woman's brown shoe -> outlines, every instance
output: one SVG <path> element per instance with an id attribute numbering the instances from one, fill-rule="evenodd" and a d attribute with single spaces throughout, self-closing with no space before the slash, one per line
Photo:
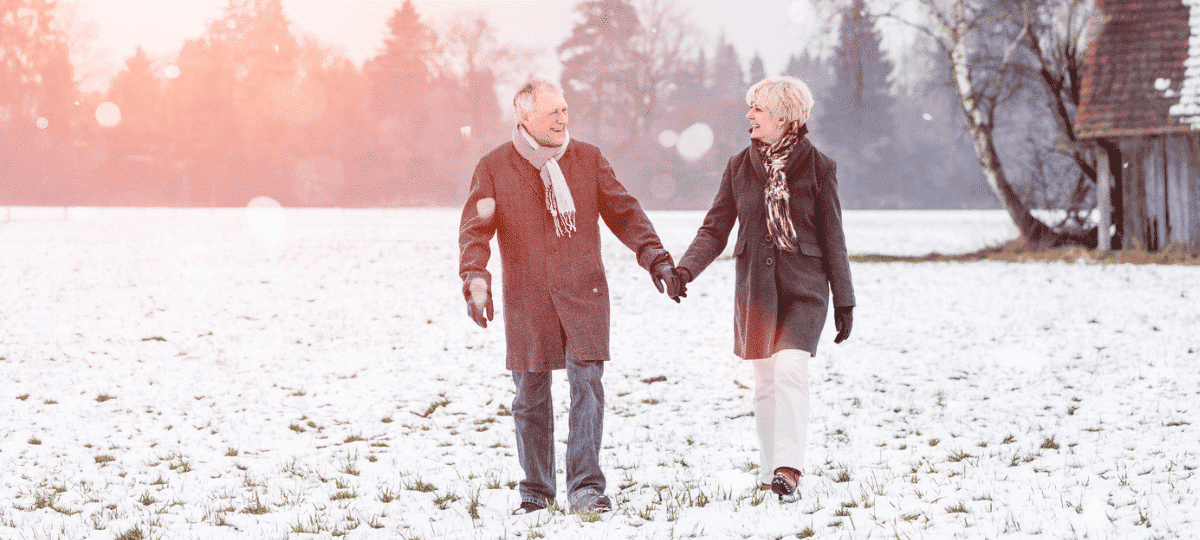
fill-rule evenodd
<path id="1" fill-rule="evenodd" d="M 800 471 L 786 466 L 775 469 L 771 487 L 772 492 L 779 496 L 780 501 L 787 502 L 793 502 L 799 498 L 796 490 L 800 475 Z"/>

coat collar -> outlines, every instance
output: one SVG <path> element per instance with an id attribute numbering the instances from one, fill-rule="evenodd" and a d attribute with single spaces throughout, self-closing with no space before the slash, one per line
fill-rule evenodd
<path id="1" fill-rule="evenodd" d="M 511 164 L 521 177 L 522 182 L 526 184 L 540 194 L 544 192 L 544 185 L 540 176 L 540 171 L 536 168 L 518 152 L 513 143 L 510 141 L 506 143 L 509 147 Z M 570 158 L 574 153 L 575 148 L 569 146 L 565 153 L 559 160 L 559 164 L 565 176 L 568 176 L 568 162 Z"/>
<path id="2" fill-rule="evenodd" d="M 789 155 L 787 168 L 791 168 L 799 160 L 805 159 L 807 151 L 812 148 L 806 136 L 809 130 L 806 123 L 800 129 L 798 139 Z M 753 140 L 747 150 L 750 155 L 750 159 L 757 178 L 760 182 L 765 183 L 768 177 L 768 174 L 760 154 Z"/>

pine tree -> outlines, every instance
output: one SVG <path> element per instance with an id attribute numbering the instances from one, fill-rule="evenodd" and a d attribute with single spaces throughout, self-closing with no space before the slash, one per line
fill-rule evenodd
<path id="1" fill-rule="evenodd" d="M 714 145 L 709 154 L 720 163 L 750 143 L 747 133 L 748 124 L 745 118 L 747 107 L 745 98 L 748 87 L 741 66 L 741 61 L 735 46 L 722 36 L 718 41 L 716 54 L 713 59 L 711 83 L 709 87 L 706 105 L 708 121 L 714 132 Z"/>
<path id="2" fill-rule="evenodd" d="M 64 176 L 64 163 L 73 143 L 72 112 L 78 93 L 74 80 L 74 71 L 70 62 L 67 37 L 52 24 L 56 2 L 52 0 L 0 0 L 0 176 L 14 179 L 0 189 L 11 190 L 13 198 L 39 204 L 50 204 L 66 200 L 69 181 Z"/>
<path id="3" fill-rule="evenodd" d="M 766 78 L 767 77 L 764 64 L 760 54 L 756 52 L 754 56 L 751 60 L 749 74 L 749 84 L 754 84 Z"/>
<path id="4" fill-rule="evenodd" d="M 110 86 L 108 100 L 117 105 L 121 113 L 120 124 L 115 128 L 120 135 L 118 143 L 125 147 L 125 151 L 138 153 L 149 152 L 160 142 L 161 120 L 159 110 L 162 97 L 161 82 L 155 75 L 152 63 L 145 51 L 139 45 L 133 55 L 127 59 L 125 69 L 117 75 Z"/>
<path id="5" fill-rule="evenodd" d="M 380 201 L 411 203 L 427 200 L 433 195 L 429 180 L 434 175 L 428 155 L 423 154 L 424 147 L 442 142 L 445 134 L 434 134 L 430 130 L 443 129 L 453 121 L 433 126 L 429 112 L 440 106 L 445 97 L 437 94 L 443 83 L 434 79 L 431 67 L 438 52 L 437 35 L 422 21 L 411 0 L 406 0 L 387 21 L 388 34 L 382 51 L 363 66 L 369 83 L 370 108 L 375 122 L 374 130 L 386 169 L 363 187 L 370 197 Z M 453 126 L 455 134 L 459 126 Z"/>
<path id="6" fill-rule="evenodd" d="M 855 0 L 841 15 L 840 41 L 835 51 L 833 63 L 835 85 L 824 108 L 823 126 L 837 126 L 826 135 L 833 144 L 852 146 L 870 145 L 892 132 L 890 116 L 892 101 L 888 79 L 893 68 L 881 48 L 881 39 L 875 27 L 875 19 L 867 10 L 864 0 Z"/>
<path id="7" fill-rule="evenodd" d="M 741 67 L 741 61 L 734 45 L 726 40 L 723 34 L 718 41 L 716 54 L 713 60 L 713 68 L 711 86 L 711 91 L 717 99 L 733 99 L 741 102 L 747 89 L 744 73 Z"/>
<path id="8" fill-rule="evenodd" d="M 421 113 L 425 105 L 424 101 L 432 76 L 429 65 L 436 50 L 437 36 L 420 18 L 411 0 L 405 0 L 401 7 L 394 12 L 387 22 L 388 32 L 383 51 L 369 62 L 365 68 L 371 79 L 371 107 L 376 116 L 382 118 L 390 116 L 401 117 L 411 120 L 413 116 Z"/>
<path id="9" fill-rule="evenodd" d="M 842 12 L 839 41 L 833 60 L 834 81 L 826 102 L 815 107 L 814 114 L 819 120 L 820 130 L 819 136 L 828 146 L 826 150 L 839 162 L 839 181 L 843 205 L 852 208 L 864 206 L 906 206 L 904 199 L 904 182 L 899 182 L 896 167 L 897 158 L 891 137 L 893 130 L 891 117 L 893 101 L 888 80 L 893 67 L 881 49 L 881 39 L 875 27 L 875 19 L 867 10 L 864 0 L 856 0 Z"/>
<path id="10" fill-rule="evenodd" d="M 567 102 L 572 110 L 572 130 L 594 138 L 610 142 L 610 146 L 623 147 L 633 143 L 637 128 L 634 113 L 639 95 L 635 55 L 632 42 L 641 32 L 640 20 L 635 9 L 628 0 L 585 0 L 575 7 L 584 20 L 575 25 L 571 35 L 555 49 L 563 65 L 561 80 Z"/>

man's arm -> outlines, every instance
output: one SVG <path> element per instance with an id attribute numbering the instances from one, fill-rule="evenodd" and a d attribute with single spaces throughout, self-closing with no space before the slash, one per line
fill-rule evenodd
<path id="1" fill-rule="evenodd" d="M 678 303 L 681 297 L 686 297 L 686 293 L 676 272 L 671 256 L 664 248 L 654 228 L 638 202 L 616 179 L 614 171 L 603 156 L 599 156 L 598 188 L 599 192 L 599 212 L 609 229 L 628 247 L 635 252 L 638 264 L 650 272 L 652 280 L 659 292 L 665 292 L 670 298 Z"/>
<path id="2" fill-rule="evenodd" d="M 617 181 L 614 171 L 604 157 L 600 155 L 597 175 L 599 194 L 599 212 L 605 223 L 615 236 L 635 253 L 639 265 L 652 273 L 656 265 L 666 262 L 672 262 L 653 226 L 636 199 Z"/>
<path id="3" fill-rule="evenodd" d="M 468 315 L 480 326 L 486 328 L 486 321 L 492 319 L 493 307 L 491 296 L 491 273 L 486 269 L 491 253 L 490 242 L 496 231 L 495 219 L 496 203 L 494 196 L 494 186 L 485 171 L 481 160 L 473 175 L 471 190 L 465 203 L 460 221 L 459 244 L 460 250 L 459 273 L 463 283 L 462 290 L 468 306 Z"/>

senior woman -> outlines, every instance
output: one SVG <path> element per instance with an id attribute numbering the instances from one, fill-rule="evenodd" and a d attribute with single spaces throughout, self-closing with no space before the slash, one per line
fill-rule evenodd
<path id="1" fill-rule="evenodd" d="M 753 362 L 755 377 L 754 411 L 760 443 L 760 489 L 773 491 L 785 502 L 795 501 L 803 463 L 809 414 L 808 358 L 814 356 L 826 318 L 831 288 L 835 309 L 836 344 L 850 337 L 854 300 L 833 160 L 816 150 L 806 137 L 813 98 L 806 84 L 793 77 L 771 77 L 754 84 L 746 94 L 751 144 L 729 160 L 713 204 L 676 270 L 683 283 L 691 282 L 724 250 L 735 221 L 740 225 L 733 254 L 736 260 L 734 353 Z"/>

